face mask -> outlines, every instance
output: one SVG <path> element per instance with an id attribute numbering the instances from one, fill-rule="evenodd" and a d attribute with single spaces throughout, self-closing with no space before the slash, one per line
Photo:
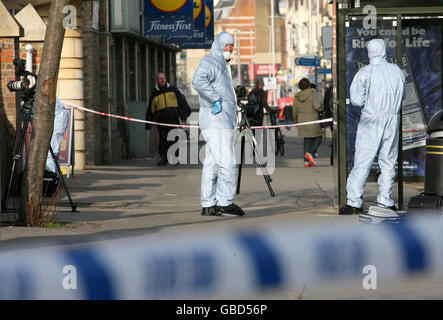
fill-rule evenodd
<path id="1" fill-rule="evenodd" d="M 225 60 L 229 61 L 232 53 L 231 51 L 225 51 L 224 50 L 223 55 L 225 59 Z"/>

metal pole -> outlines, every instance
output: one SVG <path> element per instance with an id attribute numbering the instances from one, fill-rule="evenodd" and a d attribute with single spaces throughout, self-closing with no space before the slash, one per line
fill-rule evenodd
<path id="1" fill-rule="evenodd" d="M 237 43 L 238 41 L 237 47 L 238 61 L 237 59 L 238 71 L 238 85 L 242 85 L 241 70 L 241 66 L 240 61 L 241 57 L 240 48 L 240 30 L 236 30 L 237 38 Z"/>
<path id="2" fill-rule="evenodd" d="M 249 29 L 250 43 L 250 63 L 252 63 L 253 51 L 253 39 L 252 35 L 253 33 L 253 29 Z"/>
<path id="3" fill-rule="evenodd" d="M 270 25 L 259 23 L 255 23 L 256 27 L 258 25 L 264 26 L 268 28 L 268 33 L 269 38 L 268 49 L 270 53 L 271 57 L 271 61 L 272 59 L 272 29 Z M 271 77 L 272 74 L 271 69 L 271 63 L 272 63 L 269 59 L 268 68 L 268 77 Z"/>
<path id="4" fill-rule="evenodd" d="M 274 0 L 271 0 L 271 28 L 272 32 L 271 34 L 272 54 L 272 78 L 275 79 L 275 33 L 274 14 Z M 273 97 L 273 108 L 276 104 L 276 96 L 277 90 L 274 90 Z"/>
<path id="5" fill-rule="evenodd" d="M 316 31 L 317 51 L 317 58 L 319 58 L 320 60 L 321 55 L 320 50 L 321 46 L 320 35 L 320 27 L 321 23 L 320 18 L 320 0 L 317 0 L 317 24 Z M 316 66 L 316 80 L 317 92 L 322 92 L 322 89 L 318 79 L 318 71 Z"/>
<path id="6" fill-rule="evenodd" d="M 309 18 L 309 54 L 312 54 L 312 0 L 308 0 L 308 4 Z"/>
<path id="7" fill-rule="evenodd" d="M 253 36 L 252 38 L 253 33 L 253 29 L 249 29 L 250 43 L 250 57 L 248 65 L 248 73 L 249 75 L 250 66 L 253 62 L 254 53 L 253 50 Z M 248 80 L 250 84 L 252 84 L 250 78 L 251 80 L 251 76 L 250 74 Z M 255 66 L 254 67 L 255 69 Z"/>
<path id="8" fill-rule="evenodd" d="M 400 114 L 399 137 L 398 149 L 399 148 L 397 163 L 398 163 L 398 179 L 397 177 L 398 185 L 398 200 L 399 210 L 403 210 L 403 201 L 404 203 L 403 196 L 403 154 L 402 131 L 402 108 L 400 108 Z M 401 70 L 403 66 L 402 61 L 402 15 L 398 13 L 397 18 L 397 32 L 396 41 L 397 45 L 396 47 L 397 63 Z"/>
<path id="9" fill-rule="evenodd" d="M 317 0 L 317 13 L 316 11 L 317 17 L 317 23 L 316 32 L 317 50 L 317 55 L 319 58 L 320 54 L 320 0 Z"/>
<path id="10" fill-rule="evenodd" d="M 269 61 L 268 68 L 268 77 L 270 77 L 272 73 L 272 40 L 272 30 L 271 26 L 268 25 L 267 28 L 268 28 L 269 38 L 269 46 L 268 44 L 270 54 L 271 56 L 271 60 Z"/>

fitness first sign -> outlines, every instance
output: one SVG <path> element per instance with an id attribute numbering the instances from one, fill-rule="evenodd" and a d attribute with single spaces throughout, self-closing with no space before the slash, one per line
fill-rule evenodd
<path id="1" fill-rule="evenodd" d="M 182 36 L 186 36 L 191 37 L 194 32 L 194 0 L 145 0 L 144 23 L 145 26 L 144 31 L 144 36 L 163 37 L 180 34 Z"/>

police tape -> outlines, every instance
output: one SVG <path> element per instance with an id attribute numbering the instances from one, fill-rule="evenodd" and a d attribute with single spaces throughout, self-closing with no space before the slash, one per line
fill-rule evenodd
<path id="1" fill-rule="evenodd" d="M 69 102 L 63 99 L 63 104 L 74 108 L 78 110 L 87 112 L 99 115 L 121 119 L 131 121 L 139 122 L 154 125 L 170 127 L 181 128 L 194 128 L 198 129 L 200 126 L 192 125 L 186 125 L 168 124 L 139 119 L 123 116 L 106 113 L 97 111 L 76 105 Z M 251 126 L 251 129 L 270 129 L 288 127 L 297 127 L 305 125 L 317 124 L 327 122 L 331 122 L 333 121 L 334 120 L 331 118 L 319 120 L 301 123 L 294 124 L 290 124 L 267 126 Z"/>
<path id="2" fill-rule="evenodd" d="M 300 291 L 304 287 L 313 288 L 326 285 L 339 285 L 347 281 L 353 281 L 364 288 L 364 279 L 373 270 L 372 284 L 388 280 L 403 279 L 408 276 L 440 274 L 443 270 L 443 228 L 441 223 L 426 220 L 409 224 L 393 225 L 363 225 L 347 224 L 325 228 L 288 225 L 274 225 L 232 230 L 223 230 L 164 235 L 122 240 L 111 240 L 74 247 L 50 247 L 29 250 L 13 251 L 4 244 L 0 246 L 0 299 L 201 299 L 246 297 L 276 289 Z"/>

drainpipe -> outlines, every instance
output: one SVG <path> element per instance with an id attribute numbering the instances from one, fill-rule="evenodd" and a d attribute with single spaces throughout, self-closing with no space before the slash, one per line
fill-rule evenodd
<path id="1" fill-rule="evenodd" d="M 106 19 L 107 47 L 107 100 L 108 98 L 107 105 L 107 109 L 109 114 L 111 114 L 111 92 L 110 63 L 110 38 L 111 36 L 109 32 L 110 31 L 109 24 L 110 23 L 109 18 L 109 1 L 106 1 Z M 112 123 L 112 118 L 108 116 L 108 159 L 106 159 L 108 163 L 112 163 L 112 127 L 111 129 Z"/>

